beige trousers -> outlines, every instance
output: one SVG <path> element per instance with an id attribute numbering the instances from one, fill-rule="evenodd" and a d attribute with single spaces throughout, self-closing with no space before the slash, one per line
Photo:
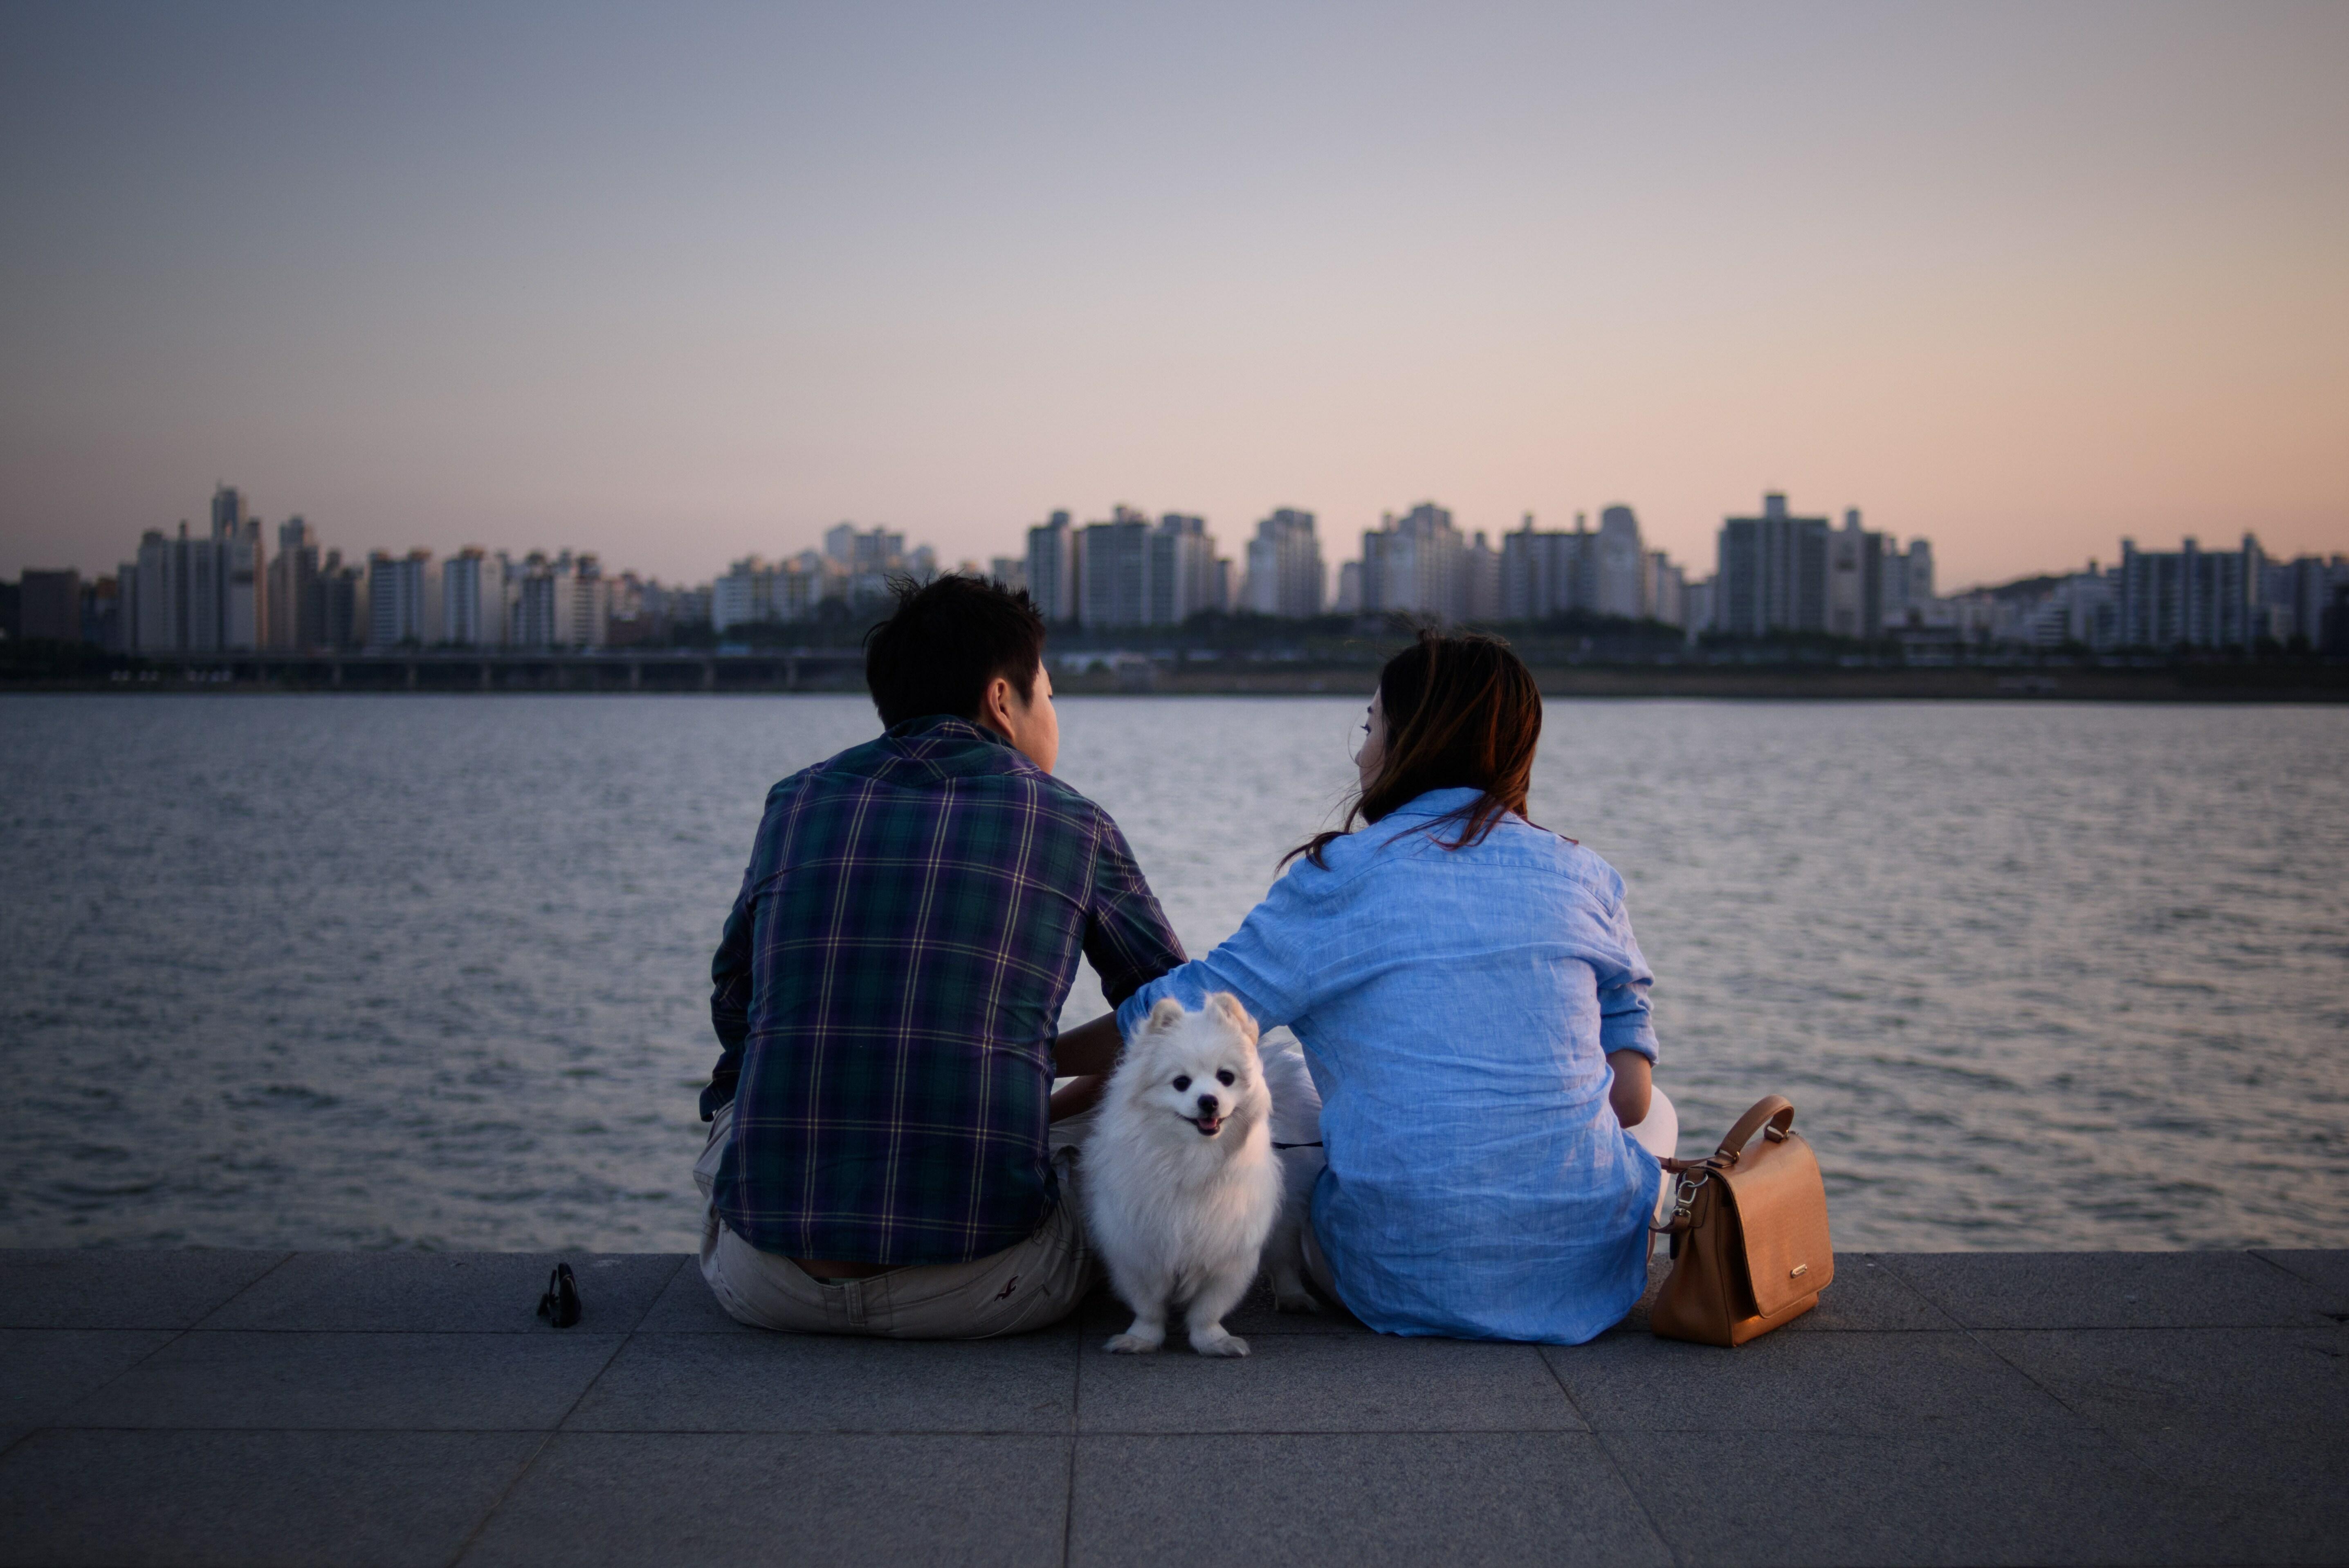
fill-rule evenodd
<path id="1" fill-rule="evenodd" d="M 705 1199 L 704 1233 L 699 1255 L 701 1271 L 721 1307 L 739 1323 L 779 1331 L 921 1339 L 985 1338 L 1040 1329 L 1064 1319 L 1092 1288 L 1099 1267 L 1084 1234 L 1075 1187 L 1076 1149 L 1055 1136 L 1053 1156 L 1062 1199 L 1040 1229 L 1026 1240 L 995 1254 L 963 1263 L 905 1266 L 861 1280 L 817 1280 L 785 1257 L 756 1249 L 725 1226 L 713 1205 L 714 1181 L 735 1112 L 730 1105 L 719 1111 L 693 1176 Z"/>

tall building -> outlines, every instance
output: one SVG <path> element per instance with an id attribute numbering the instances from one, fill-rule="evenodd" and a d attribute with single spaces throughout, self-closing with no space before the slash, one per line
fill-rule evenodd
<path id="1" fill-rule="evenodd" d="M 1178 626 L 1201 611 L 1229 609 L 1227 577 L 1216 553 L 1216 541 L 1199 516 L 1165 514 L 1151 535 L 1148 580 L 1148 625 Z"/>
<path id="2" fill-rule="evenodd" d="M 778 619 L 773 599 L 774 568 L 755 555 L 737 561 L 712 582 L 709 619 L 714 631 L 721 635 L 735 627 Z"/>
<path id="3" fill-rule="evenodd" d="M 1653 551 L 1647 555 L 1643 598 L 1650 607 L 1648 613 L 1652 619 L 1668 626 L 1685 628 L 1689 625 L 1686 602 L 1686 584 L 1682 568 L 1671 562 L 1664 551 Z"/>
<path id="4" fill-rule="evenodd" d="M 1847 508 L 1844 527 L 1829 536 L 1826 630 L 1837 637 L 1871 639 L 1880 636 L 1886 624 L 1884 587 L 1886 551 L 1885 535 L 1863 530 L 1859 510 Z"/>
<path id="5" fill-rule="evenodd" d="M 1380 530 L 1364 533 L 1361 568 L 1362 609 L 1371 612 L 1397 612 L 1448 623 L 1464 618 L 1467 610 L 1466 545 L 1448 510 L 1423 502 L 1399 520 L 1388 515 Z"/>
<path id="6" fill-rule="evenodd" d="M 1143 514 L 1122 504 L 1114 509 L 1111 522 L 1088 524 L 1082 533 L 1081 549 L 1079 620 L 1087 628 L 1131 628 L 1150 624 L 1151 606 L 1152 525 Z"/>
<path id="7" fill-rule="evenodd" d="M 492 556 L 481 546 L 470 546 L 443 561 L 440 570 L 439 640 L 456 647 L 493 648 L 504 645 L 508 630 L 503 557 Z"/>
<path id="8" fill-rule="evenodd" d="M 985 575 L 989 579 L 1009 591 L 1015 593 L 1027 590 L 1027 569 L 1025 558 L 1019 556 L 997 556 L 991 558 Z"/>
<path id="9" fill-rule="evenodd" d="M 1338 574 L 1338 586 L 1332 607 L 1337 613 L 1349 615 L 1359 614 L 1362 608 L 1362 564 L 1358 561 L 1341 563 Z"/>
<path id="10" fill-rule="evenodd" d="M 1464 614 L 1471 621 L 1492 621 L 1500 618 L 1502 611 L 1501 573 L 1500 555 L 1491 547 L 1483 530 L 1475 533 L 1463 557 L 1464 585 Z"/>
<path id="11" fill-rule="evenodd" d="M 1635 514 L 1630 506 L 1617 504 L 1601 510 L 1599 529 L 1589 544 L 1593 580 L 1587 608 L 1599 615 L 1629 619 L 1643 618 L 1650 610 L 1643 592 L 1646 575 L 1645 555 Z"/>
<path id="12" fill-rule="evenodd" d="M 1326 575 L 1311 512 L 1282 507 L 1257 523 L 1256 537 L 1246 544 L 1243 607 L 1261 615 L 1301 619 L 1320 615 L 1324 604 Z"/>
<path id="13" fill-rule="evenodd" d="M 1079 594 L 1080 535 L 1071 527 L 1070 513 L 1055 510 L 1046 523 L 1027 530 L 1026 584 L 1039 612 L 1048 623 L 1067 624 L 1078 621 L 1081 604 Z"/>
<path id="14" fill-rule="evenodd" d="M 314 533 L 302 515 L 291 516 L 279 526 L 277 552 L 268 565 L 268 646 L 280 649 L 310 649 L 326 646 L 324 624 L 324 602 L 320 588 L 320 553 Z"/>
<path id="15" fill-rule="evenodd" d="M 1891 628 L 1921 623 L 1931 611 L 1935 597 L 1932 556 L 1930 543 L 1921 538 L 1912 540 L 1904 551 L 1894 548 L 1892 540 L 1887 535 L 1883 570 L 1883 622 Z"/>
<path id="16" fill-rule="evenodd" d="M 438 575 L 430 570 L 431 552 L 419 548 L 399 557 L 384 551 L 370 552 L 367 569 L 369 617 L 366 645 L 374 649 L 429 647 L 441 640 Z"/>
<path id="17" fill-rule="evenodd" d="M 2120 646 L 2154 649 L 2244 647 L 2269 634 L 2267 618 L 2259 614 L 2266 575 L 2266 557 L 2253 536 L 2247 533 L 2236 552 L 2205 552 L 2189 536 L 2178 552 L 2141 552 L 2131 540 L 2124 539 L 2118 574 L 2118 634 Z"/>
<path id="18" fill-rule="evenodd" d="M 260 521 L 250 514 L 241 491 L 223 484 L 217 486 L 212 504 L 212 536 L 219 584 L 219 648 L 229 650 L 254 650 L 267 646 L 268 620 L 266 552 Z"/>
<path id="19" fill-rule="evenodd" d="M 364 647 L 371 630 L 368 572 L 362 565 L 343 563 L 339 550 L 328 550 L 321 566 L 319 592 L 324 647 L 339 650 L 354 650 Z"/>
<path id="20" fill-rule="evenodd" d="M 1820 633 L 1827 630 L 1828 519 L 1790 515 L 1783 493 L 1766 493 L 1760 517 L 1727 517 L 1718 537 L 1715 616 L 1718 628 L 1732 637 L 1760 638 L 1777 633 Z"/>
<path id="21" fill-rule="evenodd" d="M 1504 536 L 1499 556 L 1500 616 L 1508 620 L 1540 620 L 1588 608 L 1593 595 L 1588 561 L 1590 539 L 1578 516 L 1575 533 L 1537 531 L 1533 514 L 1526 514 L 1520 529 Z"/>

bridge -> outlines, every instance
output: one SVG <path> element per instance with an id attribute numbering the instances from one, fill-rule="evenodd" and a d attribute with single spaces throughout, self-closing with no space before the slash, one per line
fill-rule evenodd
<path id="1" fill-rule="evenodd" d="M 264 651 L 140 653 L 109 674 L 109 683 L 150 685 L 232 684 L 333 691 L 783 691 L 860 689 L 864 655 L 860 648 L 802 648 L 782 649 L 613 649 L 583 650 L 440 649 L 295 652 Z"/>

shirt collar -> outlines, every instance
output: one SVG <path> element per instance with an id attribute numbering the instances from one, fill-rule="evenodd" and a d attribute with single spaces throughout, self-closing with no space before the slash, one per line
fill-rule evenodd
<path id="1" fill-rule="evenodd" d="M 1389 816 L 1440 816 L 1466 807 L 1474 804 L 1483 792 L 1475 788 L 1464 786 L 1431 790 L 1391 810 Z"/>

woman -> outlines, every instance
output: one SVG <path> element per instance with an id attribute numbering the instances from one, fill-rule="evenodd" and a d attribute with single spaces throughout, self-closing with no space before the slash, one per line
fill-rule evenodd
<path id="1" fill-rule="evenodd" d="M 1318 1282 L 1381 1332 L 1576 1344 L 1619 1322 L 1644 1290 L 1650 1231 L 1677 1126 L 1668 1100 L 1651 1087 L 1650 974 L 1624 909 L 1622 879 L 1597 855 L 1526 820 L 1526 793 L 1542 718 L 1539 692 L 1526 665 L 1496 639 L 1425 635 L 1382 669 L 1357 759 L 1362 784 L 1343 826 L 1294 850 L 1288 870 L 1227 942 L 1134 992 L 1114 1016 L 1128 1035 L 1164 995 L 1196 1009 L 1210 992 L 1231 991 L 1267 1030 L 1286 1023 L 1297 1034 L 1324 1102 L 1321 1123 L 1328 1164 L 1315 1189 L 1307 1250 Z"/>

